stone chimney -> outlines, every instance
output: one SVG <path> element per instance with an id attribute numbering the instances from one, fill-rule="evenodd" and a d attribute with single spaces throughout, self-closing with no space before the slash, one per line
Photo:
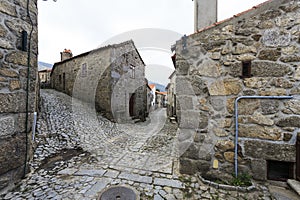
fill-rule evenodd
<path id="1" fill-rule="evenodd" d="M 64 49 L 64 51 L 60 53 L 61 55 L 61 61 L 63 61 L 73 57 L 72 51 L 69 49 Z"/>
<path id="2" fill-rule="evenodd" d="M 195 27 L 195 32 L 212 24 L 216 22 L 217 22 L 217 0 L 194 0 L 195 6 L 195 12 L 194 10 L 195 17 L 195 22 L 194 29 Z"/>

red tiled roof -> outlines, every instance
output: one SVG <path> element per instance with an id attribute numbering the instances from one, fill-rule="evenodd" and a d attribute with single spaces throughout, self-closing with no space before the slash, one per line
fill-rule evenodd
<path id="1" fill-rule="evenodd" d="M 152 90 L 155 86 L 155 84 L 149 84 L 149 86 Z"/>
<path id="2" fill-rule="evenodd" d="M 167 95 L 167 92 L 160 92 L 156 91 L 157 94 L 166 95 Z"/>

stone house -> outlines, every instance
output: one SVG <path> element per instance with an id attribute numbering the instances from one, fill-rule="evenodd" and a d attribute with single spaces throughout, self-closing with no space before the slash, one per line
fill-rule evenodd
<path id="1" fill-rule="evenodd" d="M 1 0 L 0 7 L 0 99 L 0 193 L 21 179 L 28 172 L 28 161 L 32 155 L 30 133 L 33 120 L 33 114 L 36 109 L 37 95 L 38 91 L 37 64 L 38 49 L 37 18 L 37 0 L 29 1 L 29 7 L 27 7 L 27 0 L 12 1 L 8 0 Z"/>
<path id="2" fill-rule="evenodd" d="M 93 50 L 73 57 L 72 52 L 65 49 L 61 54 L 61 62 L 55 63 L 51 73 L 51 87 L 57 90 L 94 105 L 96 110 L 103 113 L 109 119 L 118 122 L 125 122 L 129 121 L 133 118 L 137 119 L 145 120 L 147 113 L 147 90 L 145 78 L 145 65 L 132 40 L 118 44 L 110 45 Z"/>
<path id="3" fill-rule="evenodd" d="M 150 92 L 152 97 L 151 100 L 151 105 L 152 109 L 155 109 L 156 95 L 156 85 L 154 84 L 149 84 L 150 89 L 151 91 Z"/>
<path id="4" fill-rule="evenodd" d="M 156 103 L 155 101 L 156 105 L 156 108 L 161 108 L 166 107 L 167 103 L 167 92 L 161 92 L 157 91 L 155 92 L 156 98 Z"/>
<path id="5" fill-rule="evenodd" d="M 52 70 L 50 69 L 45 69 L 38 71 L 38 72 L 40 83 L 41 88 L 46 88 L 50 86 L 50 75 Z"/>
<path id="6" fill-rule="evenodd" d="M 300 178 L 300 148 L 296 149 L 296 142 L 300 126 L 300 102 L 299 98 L 300 72 L 300 0 L 270 0 L 224 21 L 215 23 L 177 41 L 176 46 L 176 92 L 178 108 L 177 112 L 180 134 L 178 138 L 181 152 L 180 161 L 180 172 L 192 174 L 198 172 L 207 179 L 228 181 L 232 174 L 248 173 L 258 180 L 285 180 L 289 178 Z"/>
<path id="7" fill-rule="evenodd" d="M 170 82 L 166 87 L 167 93 L 167 115 L 170 117 L 176 117 L 176 89 L 175 85 L 176 77 L 176 71 L 175 71 L 169 76 Z"/>

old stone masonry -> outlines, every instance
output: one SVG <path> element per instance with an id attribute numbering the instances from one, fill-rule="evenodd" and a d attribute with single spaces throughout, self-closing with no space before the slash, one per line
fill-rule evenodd
<path id="1" fill-rule="evenodd" d="M 113 123 L 93 112 L 92 108 L 62 93 L 51 90 L 41 90 L 41 111 L 39 116 L 35 138 L 36 144 L 34 157 L 31 164 L 32 172 L 15 187 L 12 191 L 0 196 L 0 199 L 66 199 L 97 199 L 105 188 L 115 185 L 125 185 L 135 189 L 139 195 L 141 199 L 246 199 L 273 199 L 266 186 L 255 185 L 256 190 L 246 192 L 218 189 L 205 184 L 196 176 L 184 176 L 179 174 L 177 167 L 176 144 L 177 125 L 167 121 L 164 109 L 157 110 L 152 113 L 148 122 L 136 124 L 119 124 Z"/>

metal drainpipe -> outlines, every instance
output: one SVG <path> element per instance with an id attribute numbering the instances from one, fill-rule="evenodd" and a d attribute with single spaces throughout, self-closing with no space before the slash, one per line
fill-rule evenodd
<path id="1" fill-rule="evenodd" d="M 235 101 L 235 155 L 234 159 L 235 163 L 235 175 L 237 178 L 238 172 L 238 101 L 241 99 L 291 99 L 294 97 L 292 96 L 239 96 Z"/>

